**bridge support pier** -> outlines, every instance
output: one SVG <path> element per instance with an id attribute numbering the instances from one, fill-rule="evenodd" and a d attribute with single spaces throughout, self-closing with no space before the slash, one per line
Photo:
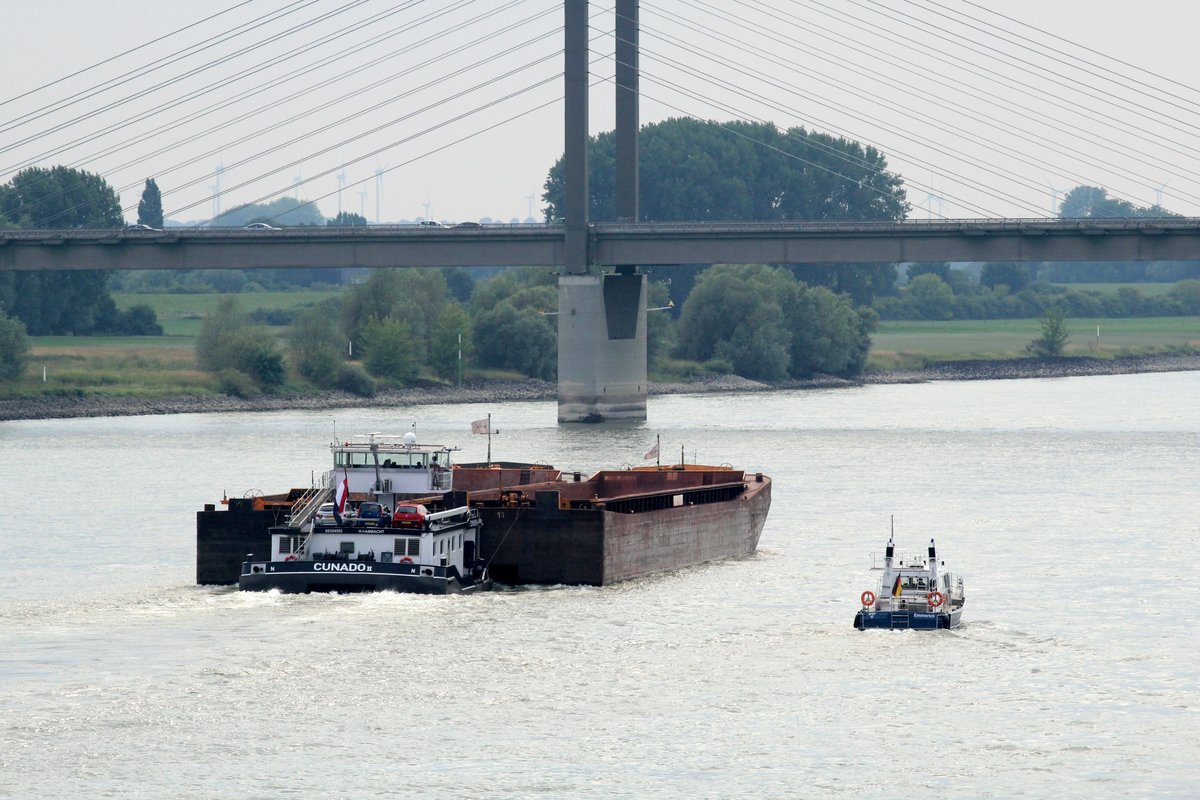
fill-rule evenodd
<path id="1" fill-rule="evenodd" d="M 558 331 L 558 422 L 645 421 L 647 397 L 646 275 L 637 273 L 596 275 L 562 275 L 559 279 Z"/>

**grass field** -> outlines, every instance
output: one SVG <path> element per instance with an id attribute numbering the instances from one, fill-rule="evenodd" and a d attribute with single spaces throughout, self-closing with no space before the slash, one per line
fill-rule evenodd
<path id="1" fill-rule="evenodd" d="M 872 336 L 871 366 L 880 369 L 919 366 L 930 361 L 1009 358 L 1026 356 L 1025 346 L 1040 335 L 1040 321 L 1036 319 L 1022 320 L 981 320 L 933 322 L 919 321 L 884 321 Z M 1154 317 L 1119 319 L 1069 319 L 1067 323 L 1071 336 L 1065 351 L 1067 355 L 1087 355 L 1105 357 L 1127 354 L 1162 352 L 1187 348 L 1200 349 L 1200 317 Z"/>
<path id="2" fill-rule="evenodd" d="M 193 347 L 204 313 L 218 301 L 215 295 L 120 295 L 118 303 L 123 307 L 142 301 L 152 305 L 173 334 L 160 337 L 31 337 L 32 351 L 25 377 L 19 382 L 0 385 L 0 397 L 48 395 L 109 395 L 143 397 L 210 394 L 216 391 L 217 380 L 196 368 Z M 1040 334 L 1040 320 L 1010 320 L 925 322 L 882 322 L 874 334 L 869 366 L 873 369 L 917 368 L 938 361 L 1025 357 L 1025 346 Z M 1071 335 L 1066 354 L 1105 357 L 1186 350 L 1200 351 L 1200 317 L 1161 317 L 1122 319 L 1068 319 Z M 327 292 L 241 294 L 242 308 L 297 308 L 318 303 L 332 295 Z M 704 371 L 694 364 L 691 372 Z M 471 375 L 491 374 L 472 370 Z"/>
<path id="3" fill-rule="evenodd" d="M 113 297 L 118 307 L 124 310 L 135 304 L 148 304 L 155 310 L 159 322 L 167 335 L 193 337 L 198 334 L 204 318 L 224 295 L 208 294 L 154 294 L 114 293 Z M 235 295 L 242 310 L 248 313 L 259 309 L 274 310 L 282 309 L 299 310 L 317 305 L 327 299 L 339 296 L 339 290 L 321 291 L 299 291 L 247 293 Z"/>
<path id="4" fill-rule="evenodd" d="M 1175 283 L 1072 283 L 1070 284 L 1055 284 L 1071 289 L 1082 291 L 1092 291 L 1104 294 L 1116 294 L 1119 289 L 1126 288 L 1137 290 L 1144 296 L 1148 297 L 1165 295 L 1174 287 Z"/>

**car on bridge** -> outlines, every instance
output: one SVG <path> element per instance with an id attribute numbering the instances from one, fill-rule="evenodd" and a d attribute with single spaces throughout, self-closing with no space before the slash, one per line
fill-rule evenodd
<path id="1" fill-rule="evenodd" d="M 435 220 L 421 220 L 417 223 L 419 227 L 429 228 L 444 229 L 448 227 L 442 223 Z"/>
<path id="2" fill-rule="evenodd" d="M 139 223 L 125 226 L 124 231 L 127 233 L 161 233 L 161 230 L 145 224 Z"/>
<path id="3" fill-rule="evenodd" d="M 264 222 L 255 222 L 245 225 L 243 230 L 262 231 L 279 231 L 281 229 Z"/>

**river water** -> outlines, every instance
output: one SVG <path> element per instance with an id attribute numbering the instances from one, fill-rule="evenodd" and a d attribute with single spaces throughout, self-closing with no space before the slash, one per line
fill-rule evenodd
<path id="1" fill-rule="evenodd" d="M 1200 793 L 1200 663 L 1191 616 L 1200 603 L 1194 551 L 1200 538 L 1200 372 L 1127 376 L 881 386 L 822 391 L 652 397 L 644 426 L 557 426 L 553 402 L 0 423 L 0 798 L 554 797 L 623 798 L 897 797 L 951 792 L 960 797 L 1193 797 Z M 765 471 L 774 478 L 773 506 L 756 555 L 607 587 L 540 587 L 463 598 L 254 594 L 194 585 L 194 512 L 223 495 L 304 485 L 328 460 L 327 442 L 337 435 L 416 428 L 422 441 L 462 445 L 459 461 L 484 460 L 487 439 L 469 434 L 469 422 L 490 412 L 501 433 L 492 439 L 494 459 L 546 461 L 569 471 L 638 464 L 660 433 L 664 453 Z M 965 625 L 953 632 L 856 632 L 850 624 L 894 515 L 898 549 L 917 552 L 933 534 L 947 567 L 966 576 Z"/>

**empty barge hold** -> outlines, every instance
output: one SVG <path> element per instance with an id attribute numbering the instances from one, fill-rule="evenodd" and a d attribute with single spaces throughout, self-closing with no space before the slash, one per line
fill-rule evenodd
<path id="1" fill-rule="evenodd" d="M 724 558 L 748 555 L 755 551 L 770 507 L 771 482 L 768 476 L 717 467 L 685 466 L 599 472 L 586 480 L 545 482 L 498 491 L 471 492 L 470 503 L 482 519 L 481 546 L 494 580 L 507 584 L 575 584 L 602 585 Z"/>

